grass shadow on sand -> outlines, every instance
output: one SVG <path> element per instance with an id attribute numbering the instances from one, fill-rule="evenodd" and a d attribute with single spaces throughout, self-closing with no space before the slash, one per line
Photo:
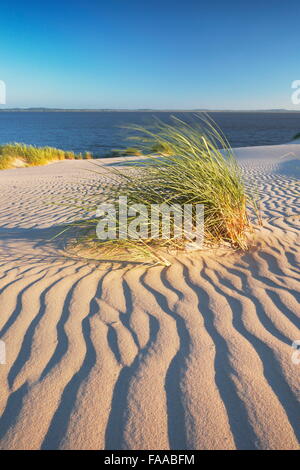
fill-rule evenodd
<path id="1" fill-rule="evenodd" d="M 129 265 L 144 265 L 145 263 L 138 261 L 123 260 L 104 258 L 93 256 L 90 251 L 83 246 L 78 245 L 79 249 L 75 251 L 69 248 L 74 246 L 74 235 L 72 231 L 65 232 L 62 236 L 56 237 L 60 232 L 63 232 L 70 225 L 62 225 L 45 228 L 22 228 L 18 227 L 10 228 L 0 228 L 0 261 L 11 261 L 12 259 L 16 262 L 20 261 L 20 265 L 41 262 L 55 263 L 61 261 L 71 260 L 80 262 L 97 264 L 99 268 L 103 265 L 104 269 L 107 269 L 108 264 L 114 264 L 117 268 L 125 267 Z"/>

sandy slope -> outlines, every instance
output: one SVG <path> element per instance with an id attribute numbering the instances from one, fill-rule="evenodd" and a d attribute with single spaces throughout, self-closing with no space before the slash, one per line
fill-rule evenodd
<path id="1" fill-rule="evenodd" d="M 266 224 L 258 240 L 258 248 L 247 254 L 232 253 L 220 256 L 209 254 L 177 259 L 171 267 L 137 267 L 103 264 L 66 255 L 54 242 L 48 242 L 57 227 L 75 218 L 74 208 L 49 204 L 54 196 L 70 202 L 88 196 L 91 185 L 99 184 L 98 176 L 85 171 L 88 162 L 60 162 L 45 167 L 9 170 L 0 172 L 0 338 L 6 342 L 7 364 L 0 366 L 0 448 L 5 449 L 235 449 L 299 449 L 300 427 L 299 380 L 300 365 L 292 363 L 292 340 L 300 340 L 299 321 L 300 278 L 299 273 L 299 181 L 295 178 L 299 162 L 290 156 L 280 161 L 279 156 L 292 151 L 300 155 L 299 145 L 238 149 L 248 183 L 257 182 Z M 106 188 L 104 179 L 99 187 Z"/>

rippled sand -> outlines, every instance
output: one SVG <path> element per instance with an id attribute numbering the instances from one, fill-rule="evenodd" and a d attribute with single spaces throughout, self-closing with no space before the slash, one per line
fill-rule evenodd
<path id="1" fill-rule="evenodd" d="M 0 339 L 6 342 L 7 356 L 6 365 L 0 365 L 0 449 L 299 449 L 300 427 L 299 380 L 300 366 L 292 362 L 292 342 L 300 339 L 299 223 L 300 219 L 299 162 L 290 155 L 281 160 L 280 156 L 290 152 L 300 155 L 299 145 L 237 149 L 248 185 L 257 186 L 260 192 L 264 226 L 257 236 L 257 247 L 246 253 L 195 253 L 189 257 L 179 256 L 170 267 L 150 267 L 103 263 L 66 254 L 51 238 L 59 226 L 76 218 L 72 201 L 88 197 L 94 185 L 105 190 L 106 179 L 84 170 L 91 164 L 81 161 L 66 161 L 39 168 L 22 168 L 0 172 Z M 70 202 L 71 206 L 52 204 L 54 198 Z"/>

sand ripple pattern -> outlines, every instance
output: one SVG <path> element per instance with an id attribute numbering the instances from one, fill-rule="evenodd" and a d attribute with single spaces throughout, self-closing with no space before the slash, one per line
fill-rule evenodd
<path id="1" fill-rule="evenodd" d="M 292 362 L 292 341 L 299 340 L 300 258 L 299 218 L 300 214 L 299 180 L 281 172 L 276 161 L 243 161 L 243 168 L 249 187 L 256 181 L 261 197 L 261 208 L 266 222 L 257 248 L 246 254 L 231 253 L 221 256 L 211 254 L 180 257 L 169 267 L 155 267 L 112 265 L 66 256 L 50 243 L 45 243 L 54 228 L 77 217 L 70 207 L 46 204 L 52 195 L 70 201 L 89 196 L 92 185 L 97 183 L 102 191 L 107 180 L 86 173 L 86 162 L 62 162 L 45 167 L 3 171 L 0 175 L 0 339 L 6 343 L 7 355 L 6 365 L 0 365 L 0 449 L 299 449 L 300 431 L 300 407 L 299 366 Z"/>

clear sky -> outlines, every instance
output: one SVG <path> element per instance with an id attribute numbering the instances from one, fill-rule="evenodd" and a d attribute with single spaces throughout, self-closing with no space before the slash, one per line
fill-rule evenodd
<path id="1" fill-rule="evenodd" d="M 0 79 L 7 83 L 7 107 L 39 106 L 79 108 L 124 108 L 193 109 L 197 108 L 226 109 L 300 108 L 291 104 L 291 82 L 300 78 L 299 42 L 300 36 L 300 1 L 266 0 L 254 1 L 208 0 L 106 0 L 56 0 L 48 1 L 0 0 Z"/>

